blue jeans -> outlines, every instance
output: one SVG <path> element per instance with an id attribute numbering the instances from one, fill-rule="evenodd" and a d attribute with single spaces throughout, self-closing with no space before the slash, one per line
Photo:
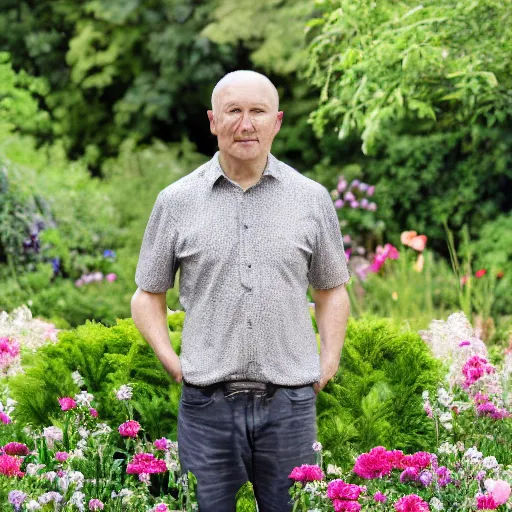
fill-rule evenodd
<path id="1" fill-rule="evenodd" d="M 246 391 L 226 392 L 221 388 L 207 391 L 189 386 L 184 382 L 178 412 L 178 449 L 182 472 L 192 471 L 197 480 L 197 498 L 200 512 L 236 512 L 235 495 L 242 485 L 249 480 L 253 485 L 259 512 L 284 512 L 293 510 L 288 489 L 294 482 L 287 477 L 295 466 L 315 463 L 315 453 L 312 447 L 317 435 L 316 412 L 316 396 L 312 384 L 296 388 L 279 387 L 271 397 L 260 391 Z"/>

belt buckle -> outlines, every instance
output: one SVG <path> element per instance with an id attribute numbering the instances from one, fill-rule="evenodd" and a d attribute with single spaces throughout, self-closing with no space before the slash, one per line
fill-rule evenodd
<path id="1" fill-rule="evenodd" d="M 268 391 L 268 387 L 267 383 L 260 382 L 254 381 L 230 381 L 224 383 L 224 389 L 226 393 L 226 397 L 232 396 L 235 394 L 239 393 L 260 392 L 264 394 Z"/>

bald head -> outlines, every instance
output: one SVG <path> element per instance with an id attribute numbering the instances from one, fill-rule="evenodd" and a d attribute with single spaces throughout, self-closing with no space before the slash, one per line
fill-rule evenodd
<path id="1" fill-rule="evenodd" d="M 223 93 L 227 90 L 238 85 L 245 87 L 249 87 L 253 86 L 258 89 L 269 98 L 272 107 L 277 113 L 279 106 L 279 98 L 277 90 L 271 81 L 264 75 L 255 71 L 245 70 L 239 70 L 227 74 L 217 83 L 212 93 L 211 103 L 214 114 L 218 112 L 221 105 Z"/>

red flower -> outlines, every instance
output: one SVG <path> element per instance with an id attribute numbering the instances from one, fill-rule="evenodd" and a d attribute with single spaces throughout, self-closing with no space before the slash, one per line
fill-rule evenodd
<path id="1" fill-rule="evenodd" d="M 478 278 L 480 278 L 484 276 L 487 272 L 487 270 L 485 269 L 480 269 L 475 273 L 475 277 Z"/>
<path id="2" fill-rule="evenodd" d="M 8 455 L 0 455 L 0 474 L 11 477 L 17 476 L 21 477 L 25 475 L 20 470 L 23 460 L 20 458 Z"/>

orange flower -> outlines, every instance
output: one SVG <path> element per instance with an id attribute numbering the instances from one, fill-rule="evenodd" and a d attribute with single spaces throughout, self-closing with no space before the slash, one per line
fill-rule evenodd
<path id="1" fill-rule="evenodd" d="M 427 242 L 427 236 L 425 235 L 418 235 L 411 240 L 410 247 L 420 252 L 424 250 Z"/>
<path id="2" fill-rule="evenodd" d="M 410 246 L 410 243 L 413 238 L 417 236 L 417 232 L 415 231 L 406 231 L 402 232 L 400 240 L 401 240 L 401 243 L 407 246 Z"/>
<path id="3" fill-rule="evenodd" d="M 504 277 L 504 273 L 503 271 L 499 271 L 496 275 L 497 279 L 500 279 Z"/>
<path id="4" fill-rule="evenodd" d="M 420 253 L 414 266 L 414 270 L 418 272 L 421 272 L 423 268 L 424 264 L 424 257 L 422 253 Z"/>
<path id="5" fill-rule="evenodd" d="M 475 273 L 475 277 L 478 278 L 480 278 L 484 276 L 487 272 L 487 270 L 485 269 L 480 269 Z"/>
<path id="6" fill-rule="evenodd" d="M 427 239 L 426 235 L 417 235 L 417 231 L 404 231 L 401 235 L 401 242 L 405 245 L 410 247 L 420 252 L 424 250 L 426 245 Z"/>

